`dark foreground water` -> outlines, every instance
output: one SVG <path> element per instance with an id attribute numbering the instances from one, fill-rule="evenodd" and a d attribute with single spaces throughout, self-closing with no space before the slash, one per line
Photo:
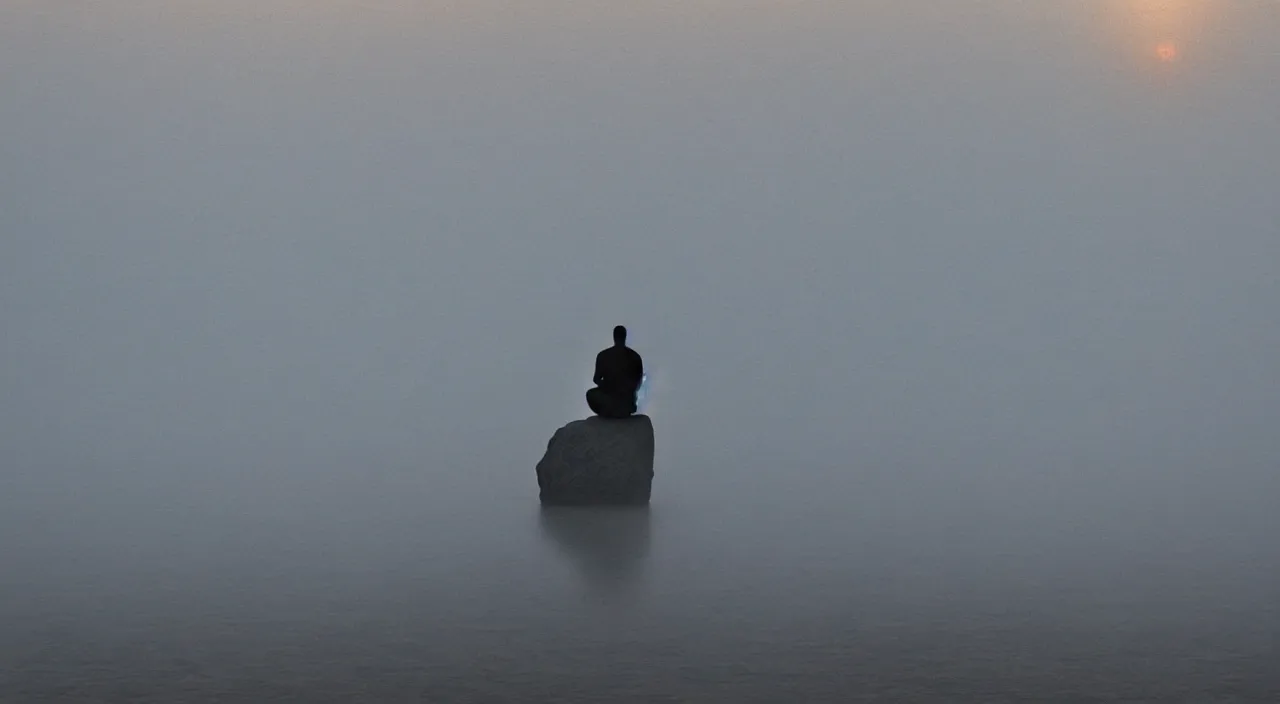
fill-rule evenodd
<path id="1" fill-rule="evenodd" d="M 1136 492 L 1122 471 L 1080 470 L 1031 485 L 1026 473 L 897 471 L 892 477 L 856 467 L 778 467 L 735 474 L 726 468 L 679 467 L 669 460 L 659 468 L 653 506 L 642 511 L 539 510 L 531 470 L 480 468 L 451 477 L 410 470 L 264 477 L 254 493 L 250 482 L 208 479 L 190 493 L 154 483 L 151 487 L 86 479 L 25 490 L 40 516 L 11 509 L 3 525 L 6 568 L 0 578 L 0 702 L 71 701 L 520 701 L 1048 701 L 1274 701 L 1277 694 L 1277 567 L 1266 508 L 1269 501 L 1186 472 Z"/>

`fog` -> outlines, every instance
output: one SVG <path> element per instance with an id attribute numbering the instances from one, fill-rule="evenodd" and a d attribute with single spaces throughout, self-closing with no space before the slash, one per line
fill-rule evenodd
<path id="1" fill-rule="evenodd" d="M 168 628 L 213 611 L 241 623 L 291 622 L 341 630 L 344 647 L 413 637 L 459 682 L 483 679 L 447 640 L 466 632 L 491 659 L 542 653 L 531 672 L 570 669 L 547 645 L 582 641 L 618 662 L 669 668 L 703 657 L 754 663 L 717 642 L 853 642 L 813 632 L 844 619 L 929 619 L 959 604 L 1023 604 L 1037 634 L 1059 613 L 1088 644 L 1144 608 L 1196 622 L 1218 612 L 1205 653 L 1233 652 L 1204 681 L 1237 676 L 1237 696 L 1259 693 L 1280 590 L 1280 354 L 1280 128 L 1280 4 L 1258 1 L 904 2 L 358 2 L 137 0 L 108 3 L 9 1 L 0 6 L 0 616 L 9 621 L 0 694 L 39 698 L 84 674 L 68 647 L 101 658 L 124 632 L 180 650 Z M 592 362 L 621 323 L 650 370 L 657 449 L 652 513 L 611 530 L 539 517 L 533 468 L 554 429 L 585 414 Z M 283 689 L 399 677 L 320 669 L 324 655 L 304 651 Z M 146 655 L 115 667 L 129 696 L 174 699 Z M 711 665 L 696 691 L 734 698 L 791 686 L 784 676 L 751 686 Z M 184 625 L 186 656 L 214 681 L 203 639 Z M 856 641 L 862 662 L 890 668 L 898 651 Z M 547 614 L 593 614 L 581 633 L 546 625 Z M 960 654 L 927 666 L 986 677 Z M 228 664 L 246 696 L 275 690 Z M 532 685 L 496 665 L 516 693 Z M 649 648 L 626 651 L 610 630 Z M 1033 667 L 1021 686 L 1045 691 Z M 1119 657 L 1093 674 L 1126 672 Z M 931 680 L 919 692 L 957 696 Z M 917 646 L 940 633 L 920 624 Z M 104 684 L 65 695 L 102 696 Z"/>

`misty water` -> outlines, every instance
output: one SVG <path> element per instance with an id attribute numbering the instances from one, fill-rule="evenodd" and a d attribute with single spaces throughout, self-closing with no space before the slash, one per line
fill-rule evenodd
<path id="1" fill-rule="evenodd" d="M 0 702 L 435 701 L 1275 701 L 1280 693 L 1280 230 L 1280 3 L 1220 0 L 716 2 L 153 0 L 90 3 L 0 2 Z M 592 359 L 622 323 L 649 370 L 658 455 L 648 511 L 541 511 L 533 469 L 554 429 L 585 414 Z"/>

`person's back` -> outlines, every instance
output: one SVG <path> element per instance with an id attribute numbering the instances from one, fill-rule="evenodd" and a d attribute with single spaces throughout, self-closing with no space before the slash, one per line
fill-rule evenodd
<path id="1" fill-rule="evenodd" d="M 587 401 L 592 410 L 599 415 L 615 417 L 632 415 L 636 410 L 636 394 L 643 379 L 643 361 L 638 353 L 625 345 L 626 329 L 622 325 L 614 328 L 614 345 L 597 354 L 593 380 L 597 387 L 587 392 Z"/>
<path id="2" fill-rule="evenodd" d="M 643 363 L 639 354 L 625 345 L 616 345 L 600 352 L 596 359 L 595 383 L 608 394 L 622 398 L 629 398 L 633 397 L 641 382 L 643 375 Z"/>

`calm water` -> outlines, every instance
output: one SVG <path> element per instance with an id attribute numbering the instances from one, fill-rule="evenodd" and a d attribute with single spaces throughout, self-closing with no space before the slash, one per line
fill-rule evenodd
<path id="1" fill-rule="evenodd" d="M 0 1 L 0 702 L 401 702 L 1280 701 L 1280 275 L 1280 4 L 1262 0 L 720 2 L 140 0 L 99 3 Z M 653 503 L 647 512 L 540 511 L 533 468 L 555 428 L 583 414 L 591 360 L 620 322 L 649 364 L 658 448 Z"/>
<path id="2" fill-rule="evenodd" d="M 63 510 L 7 520 L 0 700 L 186 701 L 299 699 L 309 701 L 710 701 L 847 700 L 851 699 L 1264 701 L 1274 696 L 1277 611 L 1273 520 L 1261 509 L 1230 512 L 1201 498 L 1179 506 L 1168 493 L 1146 503 L 1082 501 L 1070 485 L 1031 487 L 950 476 L 868 477 L 855 462 L 826 475 L 801 466 L 709 467 L 666 462 L 659 469 L 659 490 L 649 511 L 540 511 L 533 501 L 532 472 L 457 468 L 477 478 L 443 483 L 418 471 L 367 473 L 359 481 L 305 480 L 263 494 L 200 499 L 169 495 L 146 510 L 116 508 L 127 500 L 90 485 L 44 501 Z M 14 534 L 40 551 L 14 553 Z M 731 502 L 719 482 L 735 486 Z"/>

